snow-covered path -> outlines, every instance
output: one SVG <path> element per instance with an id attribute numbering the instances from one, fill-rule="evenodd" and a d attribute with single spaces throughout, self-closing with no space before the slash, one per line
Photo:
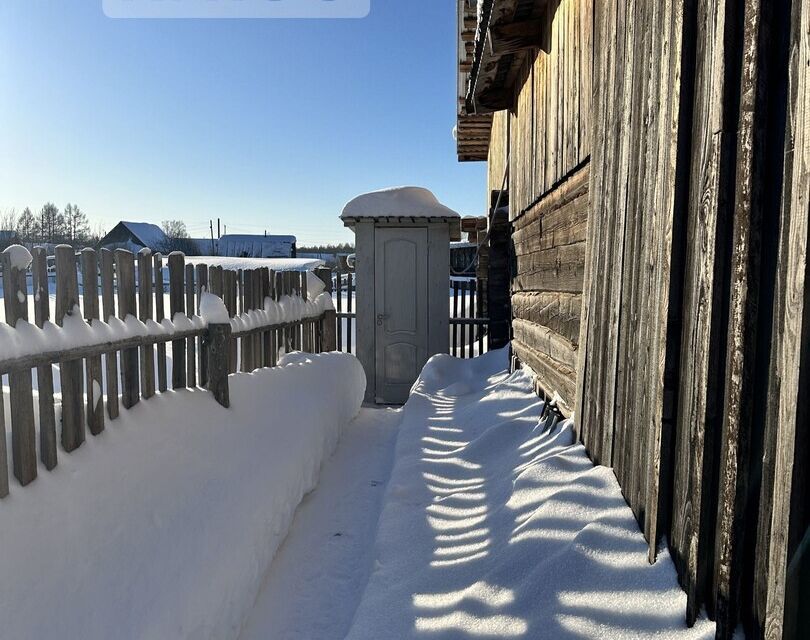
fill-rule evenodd
<path id="1" fill-rule="evenodd" d="M 338 640 L 346 635 L 372 569 L 374 539 L 384 491 L 391 470 L 396 431 L 402 411 L 390 409 L 363 408 L 356 420 L 345 429 L 336 453 L 322 467 L 319 485 L 300 505 L 287 538 L 280 548 L 263 583 L 259 597 L 243 628 L 240 640 Z"/>

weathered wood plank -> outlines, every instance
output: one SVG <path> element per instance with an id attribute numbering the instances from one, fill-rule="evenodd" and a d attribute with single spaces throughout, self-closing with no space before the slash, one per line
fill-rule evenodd
<path id="1" fill-rule="evenodd" d="M 101 356 L 95 356 L 87 359 L 85 364 L 86 380 L 86 403 L 87 425 L 91 433 L 96 436 L 103 431 L 105 426 L 104 411 L 102 361 Z M 84 316 L 88 324 L 98 323 L 100 318 L 98 291 L 99 269 L 98 257 L 95 250 L 87 248 L 81 251 L 84 312 Z"/>
<path id="2" fill-rule="evenodd" d="M 195 270 L 193 264 L 186 264 L 185 270 L 186 308 L 188 317 L 194 316 L 196 310 L 195 297 Z M 186 353 L 187 351 L 187 386 L 192 388 L 197 386 L 197 370 L 196 339 L 190 337 L 187 341 Z"/>
<path id="3" fill-rule="evenodd" d="M 185 315 L 184 275 L 185 277 L 185 256 L 180 252 L 172 252 L 168 257 L 170 310 L 171 320 L 174 321 L 176 314 Z M 173 340 L 172 345 L 172 389 L 178 389 L 185 388 L 187 383 L 186 370 L 186 340 Z"/>
<path id="4" fill-rule="evenodd" d="M 107 324 L 115 315 L 115 268 L 113 252 L 107 249 L 101 249 L 101 278 L 102 300 L 102 320 Z M 119 393 L 118 352 L 111 352 L 104 355 L 106 376 L 106 400 L 108 417 L 113 420 L 119 416 Z"/>
<path id="5" fill-rule="evenodd" d="M 55 418 L 54 397 L 53 366 L 49 364 L 37 368 L 38 397 L 40 440 L 40 458 L 46 469 L 51 470 L 57 465 L 56 422 Z M 33 261 L 32 266 L 32 282 L 34 298 L 35 325 L 40 328 L 44 327 L 45 323 L 50 321 L 50 302 L 47 266 L 47 253 L 43 247 L 35 247 L 32 252 Z M 5 457 L 3 452 L 0 457 Z"/>
<path id="6" fill-rule="evenodd" d="M 118 289 L 118 314 L 120 319 L 126 321 L 128 316 L 137 317 L 135 268 L 134 255 L 129 251 L 117 249 L 115 255 Z M 137 347 L 121 351 L 121 402 L 124 409 L 129 409 L 136 405 L 140 400 L 139 361 L 139 351 Z"/>
<path id="7" fill-rule="evenodd" d="M 208 266 L 204 264 L 198 264 L 196 267 L 196 305 L 195 309 L 197 314 L 200 315 L 200 304 L 203 293 L 209 292 L 209 273 Z M 208 349 L 204 346 L 202 337 L 197 341 L 197 351 L 199 354 L 199 366 L 198 370 L 199 380 L 200 387 L 207 388 L 208 376 Z"/>
<path id="8" fill-rule="evenodd" d="M 138 254 L 138 260 L 137 264 L 138 278 L 139 319 L 145 323 L 154 319 L 154 303 L 155 297 L 153 287 L 153 257 L 149 249 L 142 249 Z M 140 366 L 142 397 L 147 400 L 155 395 L 155 351 L 153 345 L 143 345 L 140 350 Z"/>
<path id="9" fill-rule="evenodd" d="M 158 324 L 162 323 L 165 317 L 164 279 L 163 270 L 163 256 L 159 253 L 154 255 L 153 261 L 155 290 L 155 304 L 154 309 L 155 315 L 155 319 Z M 159 343 L 156 348 L 157 350 L 157 368 L 158 390 L 164 393 L 168 387 L 167 358 L 166 343 Z"/>
<path id="10" fill-rule="evenodd" d="M 37 477 L 36 441 L 31 370 L 14 372 L 9 375 L 13 474 L 24 487 Z M 9 256 L 5 252 L 0 255 L 3 274 L 4 300 L 6 321 L 11 327 L 15 327 L 19 321 L 28 321 L 26 269 L 21 269 L 11 263 Z"/>

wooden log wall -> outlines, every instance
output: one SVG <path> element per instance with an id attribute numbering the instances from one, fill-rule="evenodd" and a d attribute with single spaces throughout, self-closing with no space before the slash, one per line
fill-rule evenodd
<path id="1" fill-rule="evenodd" d="M 801 637 L 802 578 L 807 572 L 808 521 L 807 440 L 808 399 L 797 391 L 808 382 L 807 252 L 808 180 L 808 9 L 806 1 L 724 0 L 649 3 L 623 0 L 613 4 L 595 3 L 590 206 L 577 387 L 577 428 L 593 460 L 613 467 L 623 492 L 649 542 L 651 560 L 665 535 L 687 596 L 686 621 L 693 624 L 702 608 L 717 622 L 717 637 L 729 639 L 740 622 L 752 637 Z"/>
<path id="2" fill-rule="evenodd" d="M 539 386 L 550 396 L 558 395 L 563 412 L 570 413 L 575 403 L 581 302 L 583 290 L 589 198 L 589 162 L 591 151 L 590 114 L 592 75 L 593 0 L 551 0 L 542 23 L 541 49 L 525 63 L 515 86 L 515 106 L 504 123 L 503 112 L 495 115 L 490 152 L 489 197 L 501 187 L 498 171 L 506 155 L 509 160 L 508 192 L 514 260 L 511 289 L 513 349 L 518 358 L 537 374 Z M 506 133 L 509 144 L 504 151 L 500 138 Z"/>

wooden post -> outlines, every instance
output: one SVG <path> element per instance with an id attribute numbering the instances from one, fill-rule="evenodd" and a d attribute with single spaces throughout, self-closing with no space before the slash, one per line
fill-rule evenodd
<path id="1" fill-rule="evenodd" d="M 115 315 L 115 293 L 114 256 L 113 252 L 107 249 L 101 249 L 101 256 L 102 315 L 103 322 L 108 323 Z M 112 420 L 118 417 L 119 411 L 118 355 L 116 351 L 105 354 L 107 405 L 108 416 Z"/>
<path id="2" fill-rule="evenodd" d="M 229 324 L 209 324 L 207 335 L 208 363 L 208 388 L 213 394 L 217 402 L 224 407 L 230 407 L 228 376 L 231 328 Z"/>
<path id="3" fill-rule="evenodd" d="M 0 498 L 5 498 L 9 493 L 8 463 L 7 454 L 6 434 L 4 401 L 0 401 Z"/>
<path id="4" fill-rule="evenodd" d="M 102 364 L 101 356 L 94 356 L 86 359 L 86 403 L 87 425 L 92 435 L 97 435 L 104 430 L 104 410 Z M 87 248 L 81 251 L 83 290 L 84 312 L 85 320 L 91 325 L 99 320 L 98 279 L 98 259 L 95 250 Z"/>
<path id="5" fill-rule="evenodd" d="M 347 353 L 352 353 L 352 316 L 351 316 L 354 306 L 354 294 L 353 296 L 354 288 L 353 275 L 350 271 L 347 275 L 347 311 L 349 315 L 347 319 L 346 350 Z"/>
<path id="6" fill-rule="evenodd" d="M 168 257 L 170 288 L 170 308 L 171 320 L 174 321 L 175 314 L 185 314 L 184 285 L 184 269 L 185 255 L 180 252 L 172 252 Z M 178 389 L 186 387 L 186 339 L 172 340 L 172 389 Z"/>
<path id="7" fill-rule="evenodd" d="M 152 264 L 153 260 L 149 249 L 143 248 L 138 255 L 138 273 L 139 319 L 145 323 L 153 318 L 153 305 L 154 299 L 152 281 Z M 154 346 L 145 344 L 141 349 L 141 377 L 142 395 L 144 399 L 148 399 L 155 395 L 155 385 Z"/>
<path id="8" fill-rule="evenodd" d="M 195 270 L 193 265 L 187 264 L 185 268 L 186 306 L 188 317 L 195 315 Z M 197 369 L 196 356 L 196 338 L 189 338 L 187 341 L 187 386 L 192 388 L 197 386 L 196 373 Z"/>
<path id="9" fill-rule="evenodd" d="M 223 300 L 229 313 L 229 317 L 234 318 L 237 312 L 237 273 L 229 270 L 223 270 Z M 229 372 L 234 374 L 237 370 L 238 360 L 238 348 L 237 339 L 229 338 L 229 356 L 228 360 L 229 364 Z"/>
<path id="10" fill-rule="evenodd" d="M 323 346 L 322 347 L 324 352 L 332 352 L 336 350 L 336 312 L 330 309 L 324 312 L 321 321 L 321 332 Z"/>
<path id="11" fill-rule="evenodd" d="M 196 267 L 196 297 L 197 301 L 196 310 L 198 316 L 200 313 L 200 303 L 203 292 L 208 292 L 208 267 L 204 264 L 198 264 Z M 201 387 L 207 387 L 208 375 L 208 351 L 203 344 L 204 341 L 201 337 L 198 342 L 199 360 L 199 383 Z"/>
<path id="12" fill-rule="evenodd" d="M 165 318 L 165 299 L 163 269 L 163 260 L 162 255 L 158 253 L 153 256 L 153 261 L 155 289 L 155 316 L 156 322 L 160 324 Z M 165 392 L 168 387 L 166 344 L 162 342 L 157 345 L 157 368 L 158 388 L 160 392 Z"/>
<path id="13" fill-rule="evenodd" d="M 279 351 L 284 348 L 286 352 L 286 333 L 284 329 L 276 331 L 274 358 L 274 363 L 278 362 Z M 274 298 L 277 302 L 280 301 L 284 293 L 284 273 L 280 271 L 275 273 L 275 277 Z"/>
<path id="14" fill-rule="evenodd" d="M 240 307 L 241 314 L 246 314 L 252 307 L 252 284 L 253 270 L 239 271 Z M 252 371 L 252 338 L 250 335 L 241 337 L 240 342 L 241 365 L 240 370 L 244 373 Z"/>
<path id="15" fill-rule="evenodd" d="M 36 479 L 37 474 L 36 440 L 33 405 L 32 375 L 30 370 L 9 373 L 11 417 L 13 473 L 23 486 Z M 11 264 L 9 257 L 5 252 L 2 256 L 4 295 L 6 322 L 14 328 L 19 320 L 28 321 L 27 302 L 26 269 L 21 269 Z M 0 385 L 0 401 L 2 401 L 2 385 Z"/>
<path id="16" fill-rule="evenodd" d="M 136 316 L 137 311 L 136 306 L 135 275 L 134 256 L 130 251 L 118 249 L 115 253 L 118 287 L 118 304 L 119 318 L 125 321 L 128 316 Z M 122 404 L 126 410 L 134 406 L 140 401 L 139 374 L 139 356 L 138 347 L 123 350 L 121 354 Z"/>
<path id="17" fill-rule="evenodd" d="M 339 272 L 336 275 L 337 292 L 336 292 L 337 314 L 342 314 L 343 310 L 343 274 Z M 343 344 L 344 318 L 337 316 L 337 336 L 336 351 L 343 351 Z"/>
<path id="18" fill-rule="evenodd" d="M 37 367 L 40 433 L 40 458 L 47 470 L 51 470 L 57 465 L 56 431 L 55 421 L 53 371 L 51 364 Z M 33 249 L 32 279 L 34 298 L 34 309 L 36 326 L 42 329 L 46 321 L 50 321 L 50 311 L 49 290 L 47 268 L 47 256 L 44 248 L 38 247 Z"/>
<path id="19" fill-rule="evenodd" d="M 83 362 L 79 360 L 60 363 L 60 371 L 62 402 L 62 426 L 61 441 L 65 451 L 70 452 L 79 447 L 85 440 L 83 391 Z M 59 326 L 63 326 L 66 317 L 80 315 L 75 253 L 71 246 L 62 245 L 55 248 L 55 254 L 57 283 L 56 292 L 56 321 Z"/>
<path id="20" fill-rule="evenodd" d="M 453 300 L 453 319 L 459 319 L 459 283 L 457 280 L 452 282 Z M 454 357 L 458 357 L 458 345 L 459 327 L 457 322 L 452 324 L 452 348 L 451 353 Z"/>
<path id="21" fill-rule="evenodd" d="M 272 272 L 267 267 L 263 267 L 260 272 L 261 276 L 261 302 L 260 307 L 264 310 L 267 300 L 271 297 L 272 291 L 272 285 L 270 277 Z M 264 367 L 269 367 L 273 366 L 272 359 L 272 346 L 271 331 L 264 331 L 261 335 L 263 356 L 262 363 Z"/>
<path id="22" fill-rule="evenodd" d="M 305 318 L 302 323 L 302 350 L 309 353 L 313 352 L 311 334 L 312 336 L 312 330 L 311 321 Z M 307 272 L 300 272 L 301 296 L 304 301 L 308 301 L 307 278 Z"/>

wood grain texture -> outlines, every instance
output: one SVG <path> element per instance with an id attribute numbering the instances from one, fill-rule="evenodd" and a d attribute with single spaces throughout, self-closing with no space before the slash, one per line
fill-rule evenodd
<path id="1" fill-rule="evenodd" d="M 114 253 L 107 249 L 101 249 L 101 257 L 102 320 L 108 324 L 110 319 L 115 317 L 115 260 Z M 106 400 L 108 417 L 112 420 L 119 416 L 119 390 L 118 355 L 115 351 L 104 355 L 106 376 Z"/>
<path id="2" fill-rule="evenodd" d="M 85 364 L 86 384 L 86 411 L 88 428 L 93 435 L 97 435 L 103 431 L 105 426 L 103 391 L 104 387 L 101 356 L 95 356 L 87 359 Z M 81 253 L 84 311 L 85 320 L 91 325 L 100 320 L 99 295 L 98 297 L 99 267 L 98 257 L 94 249 L 84 249 Z"/>
<path id="3" fill-rule="evenodd" d="M 128 316 L 137 317 L 135 264 L 134 255 L 129 251 L 118 249 L 115 253 L 115 261 L 118 289 L 118 317 L 125 321 Z M 124 350 L 121 354 L 121 402 L 124 409 L 129 409 L 136 405 L 140 400 L 139 361 L 139 351 L 136 347 Z"/>
<path id="4" fill-rule="evenodd" d="M 179 252 L 173 252 L 168 256 L 170 311 L 170 319 L 174 319 L 176 314 L 185 314 L 185 289 L 184 285 L 185 271 L 185 256 Z M 186 340 L 173 340 L 172 345 L 172 389 L 185 388 L 187 383 L 186 370 Z"/>
<path id="5" fill-rule="evenodd" d="M 62 421 L 61 442 L 65 451 L 70 452 L 79 447 L 85 440 L 83 376 L 83 363 L 78 361 L 60 363 L 60 375 L 62 402 Z M 75 254 L 72 247 L 63 245 L 55 249 L 55 260 L 57 276 L 56 289 L 56 323 L 62 327 L 68 318 L 81 317 Z"/>
<path id="6" fill-rule="evenodd" d="M 38 404 L 39 414 L 40 448 L 40 459 L 47 470 L 51 470 L 57 465 L 57 447 L 54 396 L 53 365 L 37 367 Z M 32 281 L 34 301 L 35 325 L 41 329 L 50 319 L 50 300 L 47 267 L 47 253 L 43 247 L 35 247 L 32 251 Z"/>

